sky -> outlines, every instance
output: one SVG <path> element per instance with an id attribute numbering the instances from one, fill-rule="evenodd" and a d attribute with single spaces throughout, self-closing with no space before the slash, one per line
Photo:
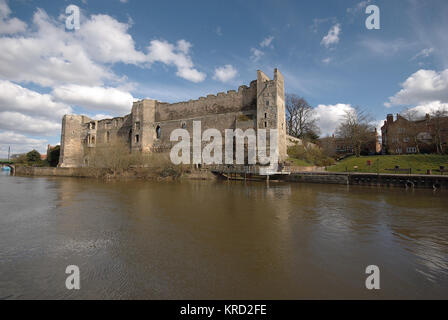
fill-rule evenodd
<path id="1" fill-rule="evenodd" d="M 406 108 L 415 108 L 422 115 L 436 108 L 448 106 L 448 0 L 418 0 L 376 1 L 372 0 L 320 1 L 254 0 L 234 1 L 202 0 L 188 1 L 97 0 L 69 1 L 0 0 L 0 158 L 6 158 L 9 145 L 12 154 L 26 152 L 32 149 L 45 152 L 47 144 L 59 144 L 62 118 L 64 114 L 83 114 L 98 119 L 129 114 L 133 101 L 148 98 L 166 102 L 177 102 L 235 89 L 256 79 L 256 70 L 262 70 L 272 78 L 274 68 L 278 68 L 285 78 L 286 92 L 304 97 L 315 109 L 322 136 L 333 133 L 345 111 L 357 106 L 371 114 L 374 123 L 379 128 L 388 113 L 397 113 Z M 379 7 L 380 29 L 366 29 L 366 9 L 370 4 Z M 70 4 L 80 8 L 79 29 L 66 28 L 67 8 Z"/>

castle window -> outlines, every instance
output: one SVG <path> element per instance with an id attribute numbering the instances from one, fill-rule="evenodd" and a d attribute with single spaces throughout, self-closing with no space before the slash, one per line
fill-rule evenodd
<path id="1" fill-rule="evenodd" d="M 135 135 L 135 143 L 139 143 L 139 135 L 137 135 L 139 134 Z"/>
<path id="2" fill-rule="evenodd" d="M 186 123 L 184 122 L 181 123 L 181 128 L 184 129 L 186 128 Z"/>
<path id="3" fill-rule="evenodd" d="M 96 126 L 95 127 L 95 122 L 92 122 L 91 125 L 91 129 L 93 129 L 94 130 Z"/>
<path id="4" fill-rule="evenodd" d="M 138 120 L 135 124 L 135 130 L 140 130 L 140 123 Z"/>
<path id="5" fill-rule="evenodd" d="M 157 126 L 156 129 L 156 133 L 157 139 L 160 139 L 161 137 L 161 130 L 160 126 Z"/>
<path id="6" fill-rule="evenodd" d="M 108 130 L 106 133 L 106 142 L 109 143 L 110 141 L 110 133 Z"/>
<path id="7" fill-rule="evenodd" d="M 267 128 L 267 122 L 265 120 L 264 125 L 264 127 Z"/>
<path id="8" fill-rule="evenodd" d="M 269 101 L 266 101 L 266 106 L 269 106 Z"/>
<path id="9" fill-rule="evenodd" d="M 91 136 L 91 144 L 95 144 L 95 136 Z"/>
<path id="10" fill-rule="evenodd" d="M 265 113 L 264 116 L 265 120 L 267 117 L 267 113 Z"/>

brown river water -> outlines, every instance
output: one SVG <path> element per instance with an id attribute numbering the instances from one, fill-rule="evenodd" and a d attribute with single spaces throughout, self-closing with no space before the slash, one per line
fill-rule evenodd
<path id="1" fill-rule="evenodd" d="M 448 191 L 385 189 L 336 185 L 208 181 L 154 182 L 138 181 L 104 182 L 90 179 L 13 177 L 2 174 L 0 178 L 0 299 L 338 299 L 357 298 L 361 299 L 448 298 Z M 380 290 L 367 290 L 365 286 L 366 275 L 365 270 L 368 265 L 377 265 L 380 270 Z M 68 290 L 65 286 L 67 265 L 80 267 L 81 290 Z"/>

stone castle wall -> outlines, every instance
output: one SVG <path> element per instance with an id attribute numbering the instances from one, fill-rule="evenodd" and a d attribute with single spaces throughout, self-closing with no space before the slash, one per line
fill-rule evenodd
<path id="1" fill-rule="evenodd" d="M 85 116 L 68 115 L 64 116 L 62 126 L 60 167 L 80 167 L 89 165 L 89 158 L 94 150 L 99 147 L 106 147 L 120 140 L 132 152 L 168 152 L 175 143 L 170 141 L 170 135 L 172 131 L 178 128 L 186 129 L 193 136 L 193 121 L 201 121 L 201 131 L 211 128 L 218 129 L 224 135 L 225 129 L 234 129 L 239 128 L 243 130 L 251 128 L 256 130 L 260 128 L 273 129 L 279 129 L 279 144 L 280 158 L 286 157 L 286 131 L 284 99 L 284 80 L 277 68 L 274 72 L 274 79 L 270 80 L 262 71 L 258 71 L 256 80 L 252 81 L 249 86 L 240 86 L 238 91 L 232 90 L 189 101 L 170 104 L 148 99 L 134 102 L 131 114 L 113 119 L 93 120 Z"/>

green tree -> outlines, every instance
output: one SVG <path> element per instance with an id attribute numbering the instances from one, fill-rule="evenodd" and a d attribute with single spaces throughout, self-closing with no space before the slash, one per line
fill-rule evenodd
<path id="1" fill-rule="evenodd" d="M 32 150 L 26 154 L 26 160 L 31 163 L 41 162 L 41 156 L 39 152 L 35 150 Z"/>
<path id="2" fill-rule="evenodd" d="M 59 162 L 60 151 L 60 147 L 59 145 L 55 147 L 50 149 L 47 153 L 47 160 L 48 164 L 52 167 L 57 167 L 57 166 Z"/>

